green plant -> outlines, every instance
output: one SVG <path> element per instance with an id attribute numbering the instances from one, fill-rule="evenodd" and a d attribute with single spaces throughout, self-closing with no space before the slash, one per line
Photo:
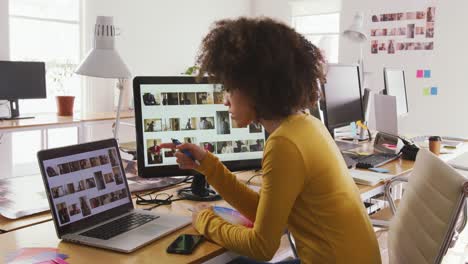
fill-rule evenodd
<path id="1" fill-rule="evenodd" d="M 193 65 L 195 66 L 188 67 L 184 73 L 182 74 L 189 75 L 194 75 L 198 74 L 199 68 L 200 70 L 199 66 Z"/>

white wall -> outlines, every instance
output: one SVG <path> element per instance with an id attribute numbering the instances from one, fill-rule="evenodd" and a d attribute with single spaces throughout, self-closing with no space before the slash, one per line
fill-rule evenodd
<path id="1" fill-rule="evenodd" d="M 273 18 L 281 21 L 289 25 L 291 24 L 291 5 L 289 4 L 292 0 L 252 0 L 252 14 L 255 16 L 265 16 Z"/>
<path id="2" fill-rule="evenodd" d="M 1 0 L 0 3 L 0 59 L 8 59 L 9 57 L 9 16 L 8 18 L 9 12 L 9 1 L 5 0 Z"/>
<path id="3" fill-rule="evenodd" d="M 299 16 L 315 14 L 327 13 L 336 12 L 340 10 L 341 4 L 341 0 L 273 0 L 275 1 L 267 0 L 252 0 L 252 14 L 255 16 L 265 16 L 273 18 L 281 21 L 291 26 L 292 16 Z"/>
<path id="4" fill-rule="evenodd" d="M 466 89 L 466 61 L 468 57 L 468 51 L 465 47 L 468 41 L 468 36 L 465 32 L 466 16 L 462 11 L 468 9 L 468 1 L 397 0 L 393 1 L 383 0 L 356 0 L 342 2 L 341 29 L 349 26 L 356 11 L 363 11 L 366 17 L 365 26 L 368 30 L 371 25 L 370 15 L 374 14 L 423 10 L 428 6 L 436 6 L 435 34 L 434 43 L 435 47 L 433 52 L 422 51 L 398 52 L 394 55 L 380 54 L 374 55 L 370 54 L 370 42 L 364 43 L 364 59 L 366 71 L 373 71 L 368 77 L 369 85 L 374 90 L 383 89 L 383 67 L 393 67 L 405 69 L 406 75 L 408 98 L 410 112 L 407 117 L 400 118 L 400 133 L 406 133 L 433 134 L 459 136 L 468 136 L 468 123 L 464 114 L 467 112 L 466 102 L 468 98 L 468 89 Z M 340 44 L 340 63 L 354 63 L 358 60 L 359 49 L 357 45 L 343 38 Z M 439 96 L 423 96 L 422 89 L 426 86 L 439 86 Z M 432 69 L 432 79 L 416 79 L 416 69 Z"/>
<path id="5" fill-rule="evenodd" d="M 121 30 L 121 36 L 117 37 L 116 46 L 120 54 L 134 76 L 141 75 L 178 75 L 194 64 L 199 45 L 203 37 L 209 30 L 210 25 L 215 21 L 223 18 L 243 16 L 249 16 L 251 12 L 251 0 L 239 0 L 235 1 L 225 0 L 209 0 L 189 1 L 175 0 L 171 1 L 157 0 L 142 0 L 136 1 L 114 0 L 85 0 L 84 7 L 84 28 L 85 50 L 88 51 L 91 46 L 95 20 L 97 15 L 114 16 L 114 22 Z M 114 92 L 112 81 L 98 81 L 94 79 L 89 86 L 90 91 L 94 91 L 92 98 L 87 98 L 90 111 L 111 111 L 113 107 L 112 103 L 109 99 L 109 93 Z"/>

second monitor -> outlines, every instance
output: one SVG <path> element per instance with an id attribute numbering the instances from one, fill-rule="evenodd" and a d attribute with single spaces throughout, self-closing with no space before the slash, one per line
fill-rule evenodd
<path id="1" fill-rule="evenodd" d="M 356 65 L 334 64 L 329 64 L 327 68 L 326 82 L 323 86 L 323 93 L 324 97 L 321 101 L 321 109 L 323 110 L 324 122 L 326 126 L 332 135 L 334 134 L 334 129 L 346 126 L 353 122 L 364 119 L 361 96 L 361 88 L 359 76 L 359 67 Z"/>

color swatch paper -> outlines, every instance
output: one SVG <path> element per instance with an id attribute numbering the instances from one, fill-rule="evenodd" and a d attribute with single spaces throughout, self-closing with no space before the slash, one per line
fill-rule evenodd
<path id="1" fill-rule="evenodd" d="M 217 206 L 213 206 L 213 210 L 215 214 L 219 216 L 228 222 L 232 224 L 238 225 L 242 225 L 246 227 L 253 227 L 253 223 L 252 222 L 237 211 L 233 209 L 225 207 Z"/>
<path id="2" fill-rule="evenodd" d="M 436 87 L 431 87 L 431 95 L 437 95 L 438 93 L 438 88 Z"/>
<path id="3" fill-rule="evenodd" d="M 424 71 L 422 70 L 417 70 L 416 77 L 419 78 L 423 78 L 423 75 Z"/>
<path id="4" fill-rule="evenodd" d="M 58 248 L 21 248 L 16 251 L 6 255 L 4 259 L 6 263 L 16 264 L 37 263 L 60 263 L 64 264 L 68 262 L 63 260 L 69 257 L 67 255 L 58 253 Z"/>

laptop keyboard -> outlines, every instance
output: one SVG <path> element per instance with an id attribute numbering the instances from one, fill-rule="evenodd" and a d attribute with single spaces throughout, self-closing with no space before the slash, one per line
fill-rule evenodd
<path id="1" fill-rule="evenodd" d="M 133 213 L 117 219 L 113 221 L 100 226 L 89 230 L 80 234 L 80 235 L 100 239 L 107 240 L 118 235 L 128 231 L 136 228 L 155 219 L 159 218 L 159 216 L 148 215 L 136 213 Z"/>
<path id="2" fill-rule="evenodd" d="M 346 164 L 347 168 L 352 168 L 358 161 L 354 159 L 349 154 L 341 153 Z"/>
<path id="3" fill-rule="evenodd" d="M 357 165 L 356 163 L 356 168 L 360 168 L 364 169 L 378 167 L 396 159 L 399 157 L 399 154 L 385 153 L 375 153 L 371 155 L 369 155 L 359 159 Z"/>

